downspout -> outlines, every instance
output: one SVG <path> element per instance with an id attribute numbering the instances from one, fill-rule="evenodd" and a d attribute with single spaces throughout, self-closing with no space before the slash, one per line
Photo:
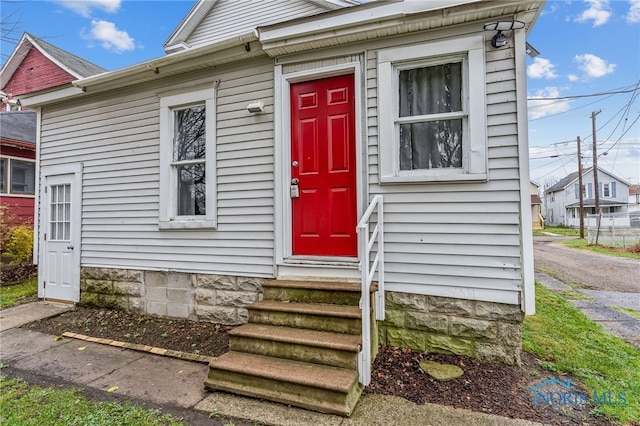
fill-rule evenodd
<path id="1" fill-rule="evenodd" d="M 39 107 L 35 109 L 36 111 L 36 152 L 35 175 L 35 192 L 34 215 L 33 255 L 33 264 L 38 265 L 40 256 L 39 249 L 40 251 L 40 224 L 39 215 L 41 202 L 40 198 L 41 194 L 40 160 L 41 156 L 41 134 L 42 112 L 42 108 Z M 44 272 L 38 268 L 38 298 L 44 298 L 44 289 L 39 285 L 42 281 L 41 277 L 44 277 Z"/>

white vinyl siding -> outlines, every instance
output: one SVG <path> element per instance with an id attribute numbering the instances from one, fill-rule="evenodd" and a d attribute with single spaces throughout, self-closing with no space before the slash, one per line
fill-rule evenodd
<path id="1" fill-rule="evenodd" d="M 369 195 L 383 194 L 385 209 L 385 278 L 387 290 L 518 304 L 522 285 L 520 242 L 520 195 L 519 190 L 516 87 L 513 50 L 508 48 L 496 49 L 485 47 L 486 122 L 488 182 L 443 183 L 378 184 L 379 168 L 378 98 L 378 59 L 375 51 L 368 52 L 366 73 Z"/>
<path id="2" fill-rule="evenodd" d="M 167 270 L 267 277 L 273 276 L 273 87 L 273 66 L 271 60 L 261 59 L 235 66 L 220 67 L 190 75 L 195 80 L 205 78 L 221 80 L 217 91 L 216 143 L 217 147 L 217 229 L 160 231 L 158 227 L 159 213 L 159 93 L 178 88 L 186 80 L 177 77 L 166 79 L 160 84 L 144 86 L 135 92 L 129 89 L 115 92 L 110 95 L 43 109 L 41 158 L 43 166 L 66 163 L 83 163 L 82 240 L 81 262 L 83 266 Z M 245 108 L 249 100 L 264 100 L 266 110 L 261 114 L 249 114 Z"/>
<path id="3" fill-rule="evenodd" d="M 272 1 L 234 0 L 219 0 L 216 4 L 186 41 L 188 46 L 193 47 L 208 44 L 252 31 L 257 27 L 282 22 L 293 19 L 313 15 L 327 11 L 327 10 L 309 1 L 301 0 Z"/>
<path id="4" fill-rule="evenodd" d="M 356 45 L 283 58 L 283 68 L 287 73 L 340 63 L 348 58 L 362 58 L 365 76 L 361 89 L 365 100 L 362 116 L 364 185 L 362 197 L 384 194 L 386 289 L 394 291 L 519 304 L 522 287 L 520 219 L 520 181 L 514 49 L 488 47 L 489 35 L 479 31 L 481 23 L 446 29 L 446 36 L 440 30 L 363 42 Z M 120 90 L 104 96 L 43 108 L 42 165 L 83 162 L 82 261 L 83 266 L 123 267 L 268 277 L 274 276 L 275 205 L 274 200 L 274 60 L 264 58 L 166 78 L 155 84 Z M 485 35 L 486 182 L 379 183 L 378 50 L 425 41 L 445 41 L 442 37 L 476 35 Z M 158 230 L 159 193 L 159 93 L 204 79 L 220 80 L 216 98 L 217 230 Z M 262 99 L 265 112 L 251 115 L 246 109 L 247 103 Z"/>

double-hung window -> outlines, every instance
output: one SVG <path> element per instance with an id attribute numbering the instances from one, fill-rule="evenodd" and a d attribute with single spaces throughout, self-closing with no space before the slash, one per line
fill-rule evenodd
<path id="1" fill-rule="evenodd" d="M 481 35 L 398 48 L 379 50 L 378 55 L 379 136 L 380 152 L 379 157 L 381 182 L 418 182 L 468 180 L 475 181 L 487 179 L 484 43 Z"/>
<path id="2" fill-rule="evenodd" d="M 159 225 L 161 229 L 216 228 L 215 121 L 215 90 L 212 86 L 193 91 L 162 96 L 160 100 L 160 218 Z"/>

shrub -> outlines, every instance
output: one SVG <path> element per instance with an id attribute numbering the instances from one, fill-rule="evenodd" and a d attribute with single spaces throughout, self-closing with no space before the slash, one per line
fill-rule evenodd
<path id="1" fill-rule="evenodd" d="M 14 226 L 9 228 L 3 236 L 2 247 L 3 256 L 7 256 L 11 259 L 10 263 L 15 264 L 30 263 L 33 253 L 33 244 L 34 232 L 31 226 L 27 224 Z"/>

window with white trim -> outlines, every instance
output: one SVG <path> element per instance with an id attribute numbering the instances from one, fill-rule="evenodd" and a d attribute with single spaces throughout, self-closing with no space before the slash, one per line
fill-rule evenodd
<path id="1" fill-rule="evenodd" d="M 419 45 L 380 50 L 378 56 L 379 137 L 380 151 L 379 157 L 381 182 L 414 182 L 472 180 L 487 180 L 487 163 L 484 41 L 481 35 L 445 41 L 432 42 Z"/>
<path id="2" fill-rule="evenodd" d="M 0 193 L 10 195 L 33 197 L 35 193 L 35 161 L 26 159 L 22 159 L 7 157 L 2 157 L 0 160 Z"/>
<path id="3" fill-rule="evenodd" d="M 216 199 L 215 150 L 215 90 L 212 86 L 189 92 L 160 96 L 160 217 L 159 225 L 161 229 L 195 229 L 216 227 Z"/>

